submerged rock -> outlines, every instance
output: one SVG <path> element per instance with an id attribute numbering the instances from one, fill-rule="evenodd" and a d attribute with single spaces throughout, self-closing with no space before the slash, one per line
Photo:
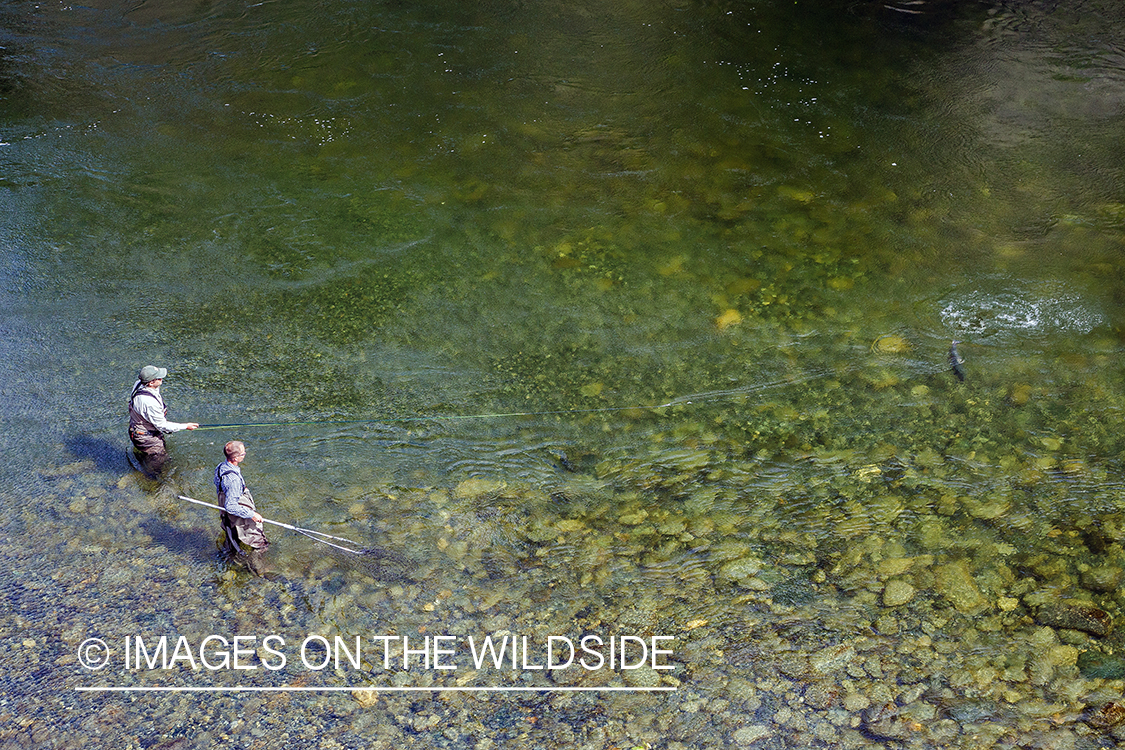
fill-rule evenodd
<path id="1" fill-rule="evenodd" d="M 354 689 L 351 694 L 354 701 L 361 707 L 369 707 L 375 705 L 378 701 L 378 694 L 375 690 L 363 689 Z"/>
<path id="2" fill-rule="evenodd" d="M 982 498 L 965 498 L 963 503 L 967 512 L 972 516 L 979 519 L 988 520 L 995 519 L 1005 515 L 1009 512 L 1011 506 L 1009 498 L 999 495 L 989 495 Z"/>
<path id="3" fill-rule="evenodd" d="M 811 655 L 809 659 L 809 664 L 814 671 L 823 674 L 828 674 L 842 669 L 856 658 L 856 648 L 851 644 L 844 643 L 824 648 Z"/>
<path id="4" fill-rule="evenodd" d="M 915 593 L 915 588 L 910 583 L 898 578 L 888 581 L 884 589 L 883 596 L 883 602 L 885 607 L 894 607 L 903 605 L 913 600 Z"/>
<path id="5" fill-rule="evenodd" d="M 1104 565 L 1091 568 L 1081 573 L 1081 582 L 1084 588 L 1099 592 L 1112 592 L 1120 588 L 1125 572 L 1119 566 L 1111 565 Z"/>
<path id="6" fill-rule="evenodd" d="M 771 594 L 775 603 L 788 606 L 795 606 L 809 603 L 816 598 L 816 590 L 811 581 L 804 574 L 798 574 L 782 581 L 772 587 Z"/>
<path id="7" fill-rule="evenodd" d="M 737 746 L 744 747 L 748 747 L 761 740 L 771 736 L 773 733 L 769 727 L 761 724 L 753 724 L 739 729 L 734 732 L 732 738 Z"/>
<path id="8" fill-rule="evenodd" d="M 972 575 L 967 561 L 961 560 L 956 562 L 938 566 L 934 569 L 936 586 L 939 593 L 952 603 L 957 610 L 963 614 L 972 615 L 979 614 L 989 607 L 989 602 L 981 591 Z"/>
<path id="9" fill-rule="evenodd" d="M 911 727 L 900 715 L 899 707 L 892 702 L 886 702 L 871 706 L 863 712 L 863 728 L 874 738 L 884 740 L 905 740 L 912 735 Z"/>
<path id="10" fill-rule="evenodd" d="M 757 576 L 761 571 L 763 567 L 763 562 L 759 559 L 755 557 L 744 557 L 724 564 L 720 569 L 720 575 L 724 578 L 737 583 L 742 583 Z"/>
<path id="11" fill-rule="evenodd" d="M 1085 718 L 1086 722 L 1092 727 L 1102 730 L 1107 730 L 1117 726 L 1125 722 L 1125 704 L 1118 702 L 1110 702 L 1091 712 Z"/>
<path id="12" fill-rule="evenodd" d="M 872 343 L 871 351 L 882 354 L 905 354 L 911 350 L 912 346 L 906 338 L 900 335 L 894 334 L 887 334 L 879 337 Z"/>
<path id="13" fill-rule="evenodd" d="M 1112 618 L 1105 612 L 1092 606 L 1064 604 L 1054 604 L 1041 606 L 1036 615 L 1036 621 L 1041 624 L 1056 628 L 1063 628 L 1082 631 L 1100 637 L 1107 636 L 1112 626 Z"/>
<path id="14" fill-rule="evenodd" d="M 465 480 L 460 483 L 454 488 L 453 495 L 455 499 L 460 499 L 473 498 L 498 494 L 506 488 L 506 483 L 501 481 L 474 477 Z"/>

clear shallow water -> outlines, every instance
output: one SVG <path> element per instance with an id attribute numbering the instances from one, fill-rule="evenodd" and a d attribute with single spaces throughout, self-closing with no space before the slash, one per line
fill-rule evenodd
<path id="1" fill-rule="evenodd" d="M 7 11 L 3 84 L 3 460 L 7 535 L 5 710 L 25 718 L 6 740 L 69 747 L 94 731 L 120 746 L 230 733 L 244 741 L 285 734 L 293 744 L 472 746 L 481 741 L 551 745 L 970 746 L 984 735 L 1006 742 L 1107 742 L 1111 732 L 1085 720 L 1121 690 L 1089 665 L 1117 647 L 1116 637 L 1058 625 L 1060 607 L 1074 602 L 1120 617 L 1120 453 L 1121 25 L 1112 7 L 930 6 L 917 20 L 881 7 L 714 6 L 407 8 L 340 3 L 328 5 L 94 6 Z M 248 719 L 227 697 L 74 695 L 91 677 L 72 656 L 88 634 L 115 642 L 140 632 L 200 639 L 207 634 L 490 634 L 674 634 L 674 673 L 555 673 L 553 684 L 678 686 L 676 694 L 385 697 L 369 708 L 346 695 L 255 697 Z M 273 559 L 286 582 L 251 581 L 215 556 L 215 519 L 171 494 L 211 499 L 210 472 L 229 438 L 248 442 L 247 475 L 266 515 L 346 536 L 391 554 L 375 566 L 294 536 L 277 535 Z M 163 491 L 138 480 L 124 464 L 123 401 L 137 366 L 166 365 L 173 419 L 256 424 L 173 436 L 176 473 Z M 104 684 L 241 685 L 548 684 L 533 670 L 388 674 L 365 670 L 253 672 L 101 671 Z M 961 339 L 968 381 L 955 382 L 946 359 L 950 338 Z"/>

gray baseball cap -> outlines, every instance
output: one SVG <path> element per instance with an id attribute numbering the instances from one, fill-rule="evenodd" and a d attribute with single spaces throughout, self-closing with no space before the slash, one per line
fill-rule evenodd
<path id="1" fill-rule="evenodd" d="M 138 379 L 143 383 L 147 383 L 153 380 L 166 378 L 167 373 L 167 369 L 163 368 L 159 368 L 151 365 L 148 365 L 141 368 L 138 374 Z"/>

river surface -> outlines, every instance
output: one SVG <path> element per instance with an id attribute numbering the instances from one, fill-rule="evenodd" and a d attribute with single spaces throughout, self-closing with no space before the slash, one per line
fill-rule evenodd
<path id="1" fill-rule="evenodd" d="M 1125 16 L 1118 2 L 493 2 L 12 2 L 0 7 L 0 591 L 0 743 L 5 748 L 500 748 L 1112 747 L 1124 738 L 1125 382 Z M 245 476 L 266 518 L 329 533 L 352 552 L 273 526 L 264 580 L 221 554 L 217 513 L 180 498 L 216 501 L 211 476 L 229 439 L 246 442 Z M 173 420 L 205 425 L 170 436 L 171 469 L 154 481 L 128 463 L 125 403 L 138 368 L 149 363 L 169 369 L 162 390 Z M 482 661 L 484 639 L 509 650 Z"/>

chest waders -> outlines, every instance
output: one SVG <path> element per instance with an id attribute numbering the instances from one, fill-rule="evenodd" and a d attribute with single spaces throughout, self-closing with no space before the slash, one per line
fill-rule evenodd
<path id="1" fill-rule="evenodd" d="M 237 556 L 244 556 L 251 570 L 257 575 L 261 575 L 266 570 L 261 557 L 270 544 L 264 533 L 262 524 L 256 523 L 253 518 L 234 516 L 224 510 L 219 513 L 225 536 L 225 546 L 229 552 Z M 233 475 L 237 477 L 241 485 L 238 505 L 252 513 L 257 512 L 252 497 L 240 473 L 231 469 L 221 471 L 222 465 L 216 469 L 215 481 L 218 503 L 221 507 L 226 508 L 227 494 L 223 489 L 222 478 Z"/>
<path id="2" fill-rule="evenodd" d="M 144 470 L 151 475 L 158 474 L 167 460 L 166 444 L 163 433 L 137 410 L 134 405 L 137 399 L 147 397 L 153 399 L 166 414 L 167 409 L 159 395 L 149 390 L 142 384 L 138 383 L 130 397 L 129 406 L 129 437 L 136 451 L 142 454 Z"/>

